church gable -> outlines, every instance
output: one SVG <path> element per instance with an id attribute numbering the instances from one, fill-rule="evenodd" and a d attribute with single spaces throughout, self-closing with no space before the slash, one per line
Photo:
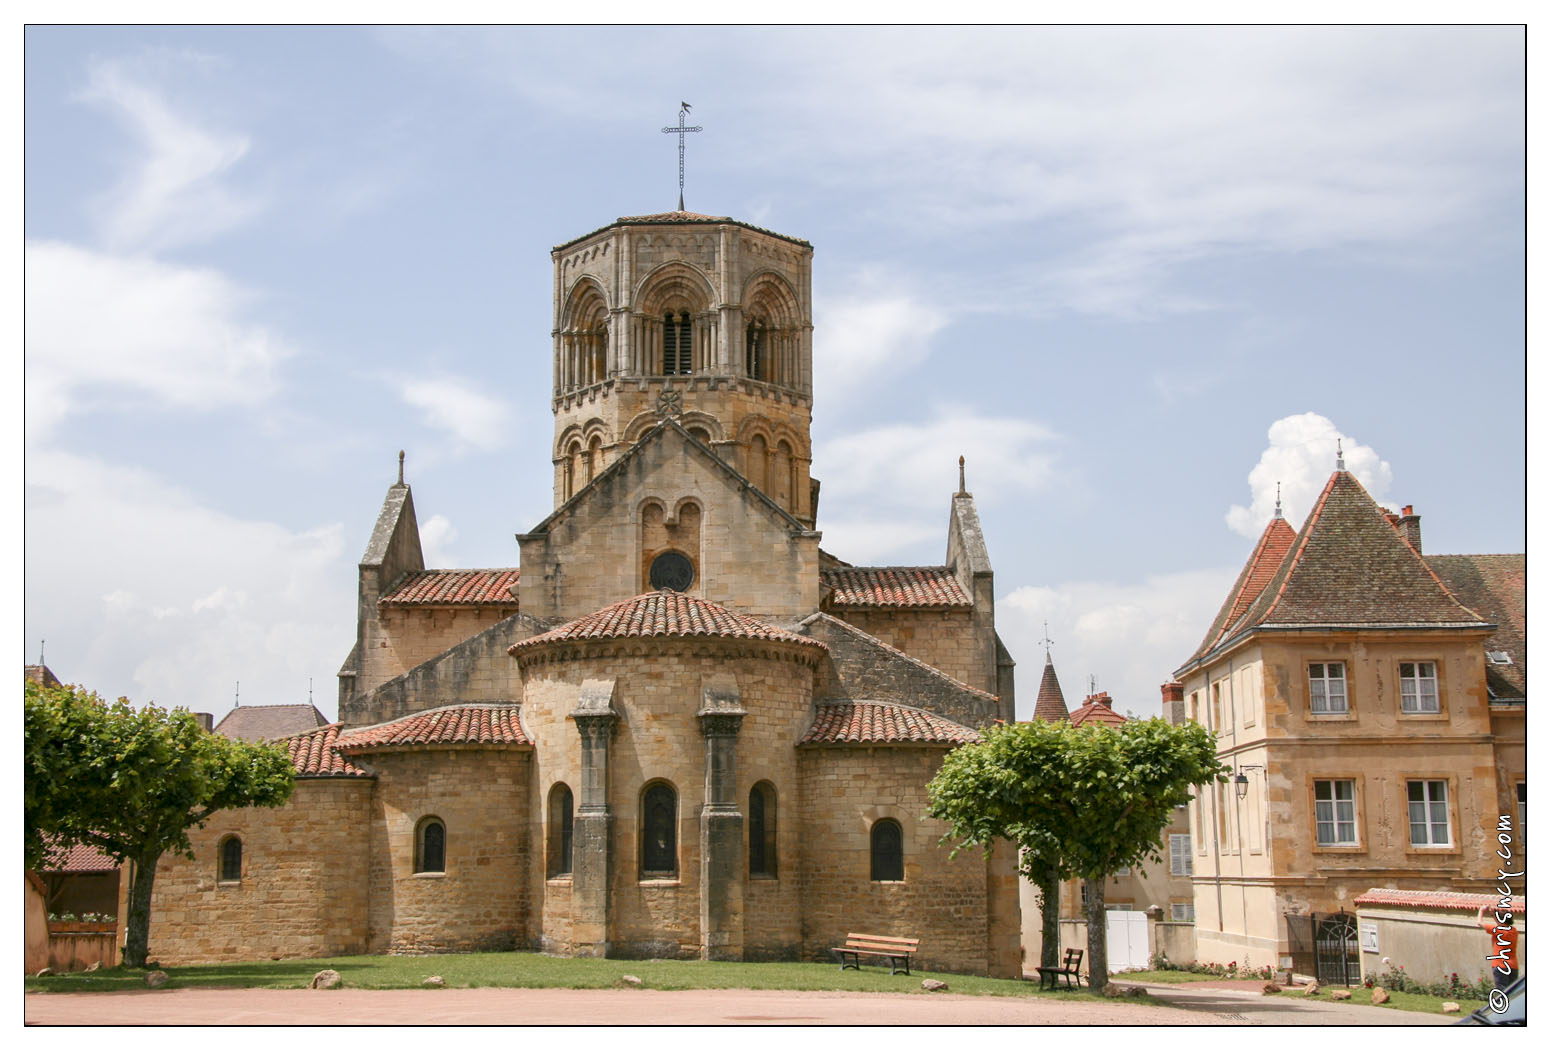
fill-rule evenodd
<path id="1" fill-rule="evenodd" d="M 669 417 L 651 429 L 629 450 L 531 532 L 519 535 L 522 568 L 517 590 L 523 611 L 544 619 L 571 619 L 658 587 L 669 587 L 727 607 L 778 619 L 799 617 L 818 607 L 818 537 Z"/>

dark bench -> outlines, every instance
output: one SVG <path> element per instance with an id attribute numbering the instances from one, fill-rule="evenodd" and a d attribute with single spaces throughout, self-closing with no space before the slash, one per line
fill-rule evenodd
<path id="1" fill-rule="evenodd" d="M 1057 978 L 1065 977 L 1068 988 L 1075 988 L 1073 978 L 1080 979 L 1080 966 L 1084 950 L 1067 948 L 1062 966 L 1056 967 L 1036 967 L 1040 977 L 1041 990 L 1047 986 L 1053 990 L 1057 988 Z"/>
<path id="2" fill-rule="evenodd" d="M 843 947 L 834 947 L 831 951 L 840 962 L 841 969 L 860 969 L 860 958 L 864 956 L 888 958 L 892 975 L 898 973 L 910 974 L 910 958 L 917 950 L 920 939 L 891 937 L 860 933 L 848 933 L 846 943 Z"/>

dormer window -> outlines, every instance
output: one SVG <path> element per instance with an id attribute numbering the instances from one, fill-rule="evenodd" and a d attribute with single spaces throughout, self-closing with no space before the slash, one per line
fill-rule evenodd
<path id="1" fill-rule="evenodd" d="M 1509 653 L 1503 650 L 1494 650 L 1492 651 L 1487 651 L 1487 659 L 1489 663 L 1496 665 L 1512 665 L 1513 662 Z"/>

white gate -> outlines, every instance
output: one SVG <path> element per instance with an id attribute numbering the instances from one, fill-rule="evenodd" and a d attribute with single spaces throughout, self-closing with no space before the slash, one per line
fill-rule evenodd
<path id="1" fill-rule="evenodd" d="M 1144 969 L 1149 965 L 1150 955 L 1147 918 L 1145 912 L 1112 910 L 1106 912 L 1106 946 L 1109 972 L 1115 972 L 1135 968 Z"/>

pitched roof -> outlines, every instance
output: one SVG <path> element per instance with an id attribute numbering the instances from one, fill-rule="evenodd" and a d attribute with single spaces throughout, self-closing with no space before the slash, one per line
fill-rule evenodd
<path id="1" fill-rule="evenodd" d="M 413 572 L 400 579 L 390 590 L 378 599 L 378 606 L 403 607 L 445 607 L 492 606 L 516 608 L 519 602 L 510 589 L 516 585 L 520 570 L 515 568 L 496 569 L 448 569 Z"/>
<path id="2" fill-rule="evenodd" d="M 830 590 L 824 605 L 830 608 L 971 608 L 972 601 L 962 588 L 952 570 L 945 566 L 922 567 L 853 567 L 821 569 L 821 582 Z"/>
<path id="3" fill-rule="evenodd" d="M 25 665 L 24 672 L 26 679 L 43 686 L 56 687 L 62 684 L 47 666 L 43 664 L 36 665 Z"/>
<path id="4" fill-rule="evenodd" d="M 1224 624 L 1176 674 L 1252 629 L 1313 627 L 1430 628 L 1478 628 L 1486 623 L 1451 594 L 1436 574 L 1387 519 L 1383 511 L 1350 472 L 1334 471 L 1276 572 L 1239 619 L 1227 620 L 1237 600 L 1225 604 Z M 1251 564 L 1240 577 L 1241 584 L 1260 567 Z"/>
<path id="5" fill-rule="evenodd" d="M 981 736 L 975 730 L 925 710 L 891 703 L 864 701 L 847 701 L 819 704 L 812 724 L 798 744 L 891 744 L 896 743 L 963 744 L 980 742 Z"/>
<path id="6" fill-rule="evenodd" d="M 551 643 L 606 638 L 641 637 L 713 637 L 778 641 L 826 648 L 824 643 L 779 628 L 696 597 L 665 589 L 643 594 L 611 605 L 551 630 L 514 644 L 508 651 L 514 654 Z"/>
<path id="7" fill-rule="evenodd" d="M 1034 718 L 1052 722 L 1067 722 L 1069 715 L 1067 706 L 1054 668 L 1048 651 L 1033 714 Z"/>
<path id="8" fill-rule="evenodd" d="M 520 705 L 505 703 L 479 703 L 454 705 L 417 713 L 377 725 L 347 730 L 340 735 L 335 747 L 341 754 L 352 755 L 371 751 L 428 746 L 475 745 L 528 745 L 532 743 L 519 722 Z"/>
<path id="9" fill-rule="evenodd" d="M 1486 664 L 1487 680 L 1493 699 L 1522 699 L 1526 697 L 1527 653 L 1525 626 L 1526 600 L 1525 582 L 1526 562 L 1524 554 L 1426 555 L 1426 561 L 1459 600 L 1498 626 L 1483 646 L 1487 652 L 1501 651 L 1507 654 L 1511 664 Z"/>
<path id="10" fill-rule="evenodd" d="M 1392 905 L 1444 909 L 1477 910 L 1483 905 L 1496 906 L 1501 900 L 1500 896 L 1493 894 L 1467 893 L 1448 890 L 1399 890 L 1391 888 L 1372 888 L 1355 899 L 1354 905 Z M 1517 915 L 1525 914 L 1525 897 L 1516 895 L 1511 897 L 1510 910 Z"/>
<path id="11" fill-rule="evenodd" d="M 54 847 L 50 856 L 40 871 L 47 872 L 89 873 L 115 871 L 120 865 L 94 845 L 79 843 L 64 849 Z"/>
<path id="12" fill-rule="evenodd" d="M 1298 536 L 1279 513 L 1268 523 L 1234 585 L 1193 657 L 1205 652 L 1223 636 L 1224 632 L 1241 618 L 1252 602 L 1262 594 L 1296 540 Z"/>
<path id="13" fill-rule="evenodd" d="M 558 245 L 552 250 L 562 251 L 580 243 L 616 225 L 701 224 L 727 224 L 751 230 L 807 247 L 810 243 L 803 239 L 784 234 L 725 216 L 714 216 L 684 211 L 672 211 L 645 215 L 620 217 L 612 223 Z"/>
<path id="14" fill-rule="evenodd" d="M 341 731 L 341 724 L 333 723 L 311 732 L 289 737 L 277 742 L 288 749 L 297 777 L 366 777 L 370 775 L 341 755 L 335 746 Z"/>
<path id="15" fill-rule="evenodd" d="M 1111 700 L 1106 691 L 1088 697 L 1083 705 L 1070 715 L 1070 721 L 1072 726 L 1095 725 L 1120 725 L 1128 720 L 1124 715 L 1113 710 Z"/>
<path id="16" fill-rule="evenodd" d="M 248 741 L 275 740 L 311 730 L 329 722 L 313 704 L 239 706 L 228 712 L 214 728 L 214 732 L 230 738 Z"/>

